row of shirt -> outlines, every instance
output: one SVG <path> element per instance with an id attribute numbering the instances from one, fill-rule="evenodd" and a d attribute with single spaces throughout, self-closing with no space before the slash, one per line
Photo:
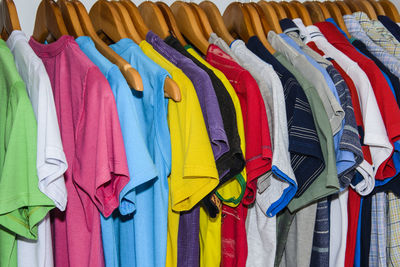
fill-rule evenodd
<path id="1" fill-rule="evenodd" d="M 398 175 L 400 171 L 400 26 L 384 16 L 372 21 L 362 11 L 344 17 L 350 40 L 331 19 L 305 27 L 300 19 L 279 21 L 284 33 L 268 32 L 268 41 L 276 51 L 272 55 L 255 35 L 245 43 L 239 39 L 228 45 L 214 33 L 210 36 L 207 54 L 202 56 L 190 45 L 183 47 L 173 35 L 163 40 L 151 31 L 139 45 L 127 38 L 109 46 L 141 74 L 144 87 L 143 93 L 132 90 L 117 67 L 100 54 L 89 37 L 63 36 L 51 44 L 42 44 L 15 30 L 6 41 L 0 40 L 0 162 L 0 266 L 40 267 L 63 266 L 224 266 L 394 266 L 400 264 L 400 196 Z M 163 86 L 166 78 L 172 78 L 180 88 L 182 98 L 179 103 L 164 98 Z"/>

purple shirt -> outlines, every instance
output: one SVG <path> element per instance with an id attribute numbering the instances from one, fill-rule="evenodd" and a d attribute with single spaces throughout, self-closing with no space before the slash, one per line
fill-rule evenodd
<path id="1" fill-rule="evenodd" d="M 193 84 L 197 94 L 206 125 L 215 159 L 218 159 L 220 156 L 229 151 L 229 143 L 225 131 L 217 97 L 210 78 L 206 72 L 199 67 L 192 61 L 171 47 L 155 34 L 149 30 L 146 36 L 146 40 L 152 45 L 154 49 L 184 72 Z M 195 267 L 199 266 L 199 256 L 199 204 L 190 211 L 181 213 L 179 225 L 178 240 L 178 267 L 184 267 L 188 266 Z"/>

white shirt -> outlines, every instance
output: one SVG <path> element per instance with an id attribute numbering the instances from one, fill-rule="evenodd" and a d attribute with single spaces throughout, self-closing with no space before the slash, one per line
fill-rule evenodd
<path id="1" fill-rule="evenodd" d="M 67 199 L 67 192 L 63 175 L 67 168 L 67 163 L 62 144 L 54 101 L 50 80 L 43 64 L 28 44 L 28 40 L 24 33 L 20 31 L 13 31 L 7 41 L 7 44 L 14 56 L 16 66 L 20 75 L 26 84 L 27 91 L 30 98 L 38 125 L 37 130 L 37 159 L 38 187 L 44 194 L 54 201 L 56 207 L 62 211 L 65 210 Z M 38 240 L 34 241 L 18 238 L 18 266 L 41 267 L 48 267 L 53 265 L 53 260 L 51 236 L 49 215 L 48 215 L 38 224 Z"/>
<path id="2" fill-rule="evenodd" d="M 364 144 L 369 146 L 373 164 L 373 169 L 365 159 L 357 169 L 364 177 L 364 181 L 358 184 L 355 189 L 362 195 L 367 195 L 372 191 L 375 184 L 375 174 L 381 164 L 391 155 L 393 148 L 389 140 L 383 120 L 373 91 L 372 87 L 366 74 L 358 65 L 344 54 L 329 43 L 316 26 L 307 26 L 306 29 L 310 34 L 312 39 L 318 47 L 325 55 L 334 59 L 353 81 L 357 90 L 358 94 L 365 132 L 364 139 Z"/>
<path id="3" fill-rule="evenodd" d="M 345 261 L 346 243 L 347 239 L 348 223 L 348 187 L 347 189 L 339 193 L 338 197 L 336 197 L 331 200 L 330 213 L 330 234 L 329 257 L 329 266 L 335 266 L 339 267 L 344 266 Z"/>

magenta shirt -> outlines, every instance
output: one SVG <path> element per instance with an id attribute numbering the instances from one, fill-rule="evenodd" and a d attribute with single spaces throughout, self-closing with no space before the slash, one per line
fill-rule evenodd
<path id="1" fill-rule="evenodd" d="M 114 96 L 106 79 L 99 70 L 85 55 L 71 36 L 63 36 L 55 42 L 46 45 L 36 42 L 32 37 L 29 43 L 36 54 L 42 59 L 50 79 L 53 91 L 62 141 L 68 164 L 68 169 L 64 175 L 68 194 L 68 201 L 65 213 L 57 210 L 52 211 L 54 259 L 55 266 L 61 267 L 66 266 L 82 267 L 93 266 L 100 267 L 104 266 L 104 258 L 101 238 L 100 217 L 99 211 L 107 218 L 118 207 L 120 190 L 129 182 L 129 175 L 125 151 Z"/>

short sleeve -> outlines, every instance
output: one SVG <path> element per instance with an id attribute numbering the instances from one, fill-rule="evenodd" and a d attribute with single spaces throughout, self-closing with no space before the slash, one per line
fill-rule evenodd
<path id="1" fill-rule="evenodd" d="M 41 192 L 40 192 L 37 184 L 38 180 L 36 168 L 36 162 L 37 126 L 31 104 L 27 96 L 24 83 L 18 81 L 10 90 L 11 94 L 9 98 L 5 125 L 1 122 L 0 126 L 5 128 L 1 134 L 5 141 L 5 145 L 0 147 L 3 151 L 0 154 L 5 156 L 2 159 L 0 170 L 1 175 L 0 180 L 0 224 L 2 229 L 7 229 L 14 233 L 30 239 L 37 239 L 37 225 L 54 206 L 54 203 Z"/>
<path id="2" fill-rule="evenodd" d="M 120 193 L 123 188 L 129 181 L 129 175 L 124 145 L 115 102 L 110 86 L 106 79 L 101 73 L 97 67 L 92 67 L 87 72 L 82 99 L 82 106 L 79 123 L 76 132 L 76 144 L 75 159 L 73 167 L 73 176 L 74 182 L 77 186 L 77 190 L 85 209 L 89 204 L 89 200 L 93 202 L 104 216 L 107 217 L 118 207 Z"/>

